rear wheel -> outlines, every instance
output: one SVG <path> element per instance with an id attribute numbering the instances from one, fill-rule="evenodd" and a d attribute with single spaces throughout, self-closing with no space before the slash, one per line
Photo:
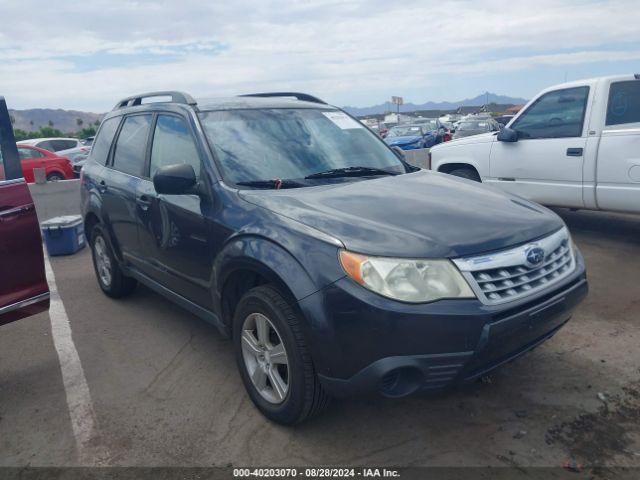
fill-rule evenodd
<path id="1" fill-rule="evenodd" d="M 471 168 L 459 168 L 452 171 L 448 174 L 471 180 L 478 182 L 481 182 L 481 178 L 475 170 Z"/>
<path id="2" fill-rule="evenodd" d="M 243 382 L 253 403 L 268 418 L 278 423 L 289 425 L 301 422 L 321 412 L 329 404 L 329 398 L 320 385 L 301 327 L 301 318 L 277 289 L 269 285 L 253 288 L 242 297 L 236 309 L 233 322 L 234 344 L 237 362 Z"/>
<path id="3" fill-rule="evenodd" d="M 123 274 L 106 237 L 105 233 L 100 225 L 95 225 L 92 230 L 90 238 L 94 268 L 98 282 L 103 292 L 107 295 L 114 298 L 120 298 L 131 294 L 135 289 L 137 285 L 136 280 Z"/>
<path id="4" fill-rule="evenodd" d="M 55 182 L 60 181 L 65 179 L 65 177 L 61 174 L 57 172 L 53 172 L 47 175 L 47 181 L 51 182 Z"/>

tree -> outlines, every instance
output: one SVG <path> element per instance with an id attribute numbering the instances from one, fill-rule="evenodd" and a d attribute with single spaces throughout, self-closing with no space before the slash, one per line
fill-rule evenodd
<path id="1" fill-rule="evenodd" d="M 84 122 L 83 121 L 81 118 L 77 118 L 76 121 L 77 126 L 80 128 L 82 128 Z"/>
<path id="2" fill-rule="evenodd" d="M 98 127 L 100 125 L 100 121 L 98 120 L 96 120 L 93 125 L 96 127 Z"/>
<path id="3" fill-rule="evenodd" d="M 96 128 L 92 126 L 87 127 L 82 129 L 76 134 L 78 138 L 84 139 L 88 137 L 95 136 L 96 132 Z"/>
<path id="4" fill-rule="evenodd" d="M 53 128 L 54 124 L 54 122 L 50 120 L 48 122 L 49 127 Z"/>
<path id="5" fill-rule="evenodd" d="M 14 134 L 16 142 L 18 142 L 31 138 L 33 138 L 31 134 L 34 132 L 27 132 L 23 130 L 19 129 L 14 129 Z"/>
<path id="6" fill-rule="evenodd" d="M 16 121 L 15 117 L 12 115 L 10 115 L 10 121 L 12 125 L 14 125 Z"/>
<path id="7" fill-rule="evenodd" d="M 32 128 L 34 125 L 34 123 L 32 119 L 29 123 Z"/>
<path id="8" fill-rule="evenodd" d="M 59 130 L 58 129 L 54 129 L 51 125 L 47 127 L 41 127 L 39 131 L 37 134 L 38 137 L 62 137 L 63 133 Z"/>

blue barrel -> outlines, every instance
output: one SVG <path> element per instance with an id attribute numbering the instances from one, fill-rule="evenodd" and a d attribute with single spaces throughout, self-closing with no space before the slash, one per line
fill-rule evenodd
<path id="1" fill-rule="evenodd" d="M 41 228 L 49 256 L 69 255 L 75 253 L 84 247 L 86 243 L 82 218 L 80 215 L 70 215 L 68 216 L 62 216 L 53 218 L 41 223 Z"/>

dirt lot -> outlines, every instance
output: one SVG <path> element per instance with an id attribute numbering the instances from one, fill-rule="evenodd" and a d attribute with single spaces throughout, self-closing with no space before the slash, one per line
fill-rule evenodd
<path id="1" fill-rule="evenodd" d="M 79 458 L 75 440 L 79 430 L 70 424 L 79 415 L 70 413 L 58 356 L 54 347 L 49 314 L 44 314 L 3 327 L 0 331 L 0 466 L 101 464 L 116 465 L 337 465 L 454 466 L 467 465 L 498 466 L 561 465 L 570 458 L 583 465 L 640 467 L 640 218 L 585 212 L 560 211 L 587 261 L 591 292 L 567 326 L 546 344 L 495 373 L 488 381 L 436 396 L 416 396 L 396 401 L 375 397 L 335 402 L 327 414 L 301 426 L 289 429 L 269 423 L 252 407 L 237 373 L 230 343 L 220 338 L 215 329 L 143 287 L 123 302 L 103 297 L 95 280 L 88 251 L 51 261 L 90 393 L 97 431 L 90 450 L 103 456 Z"/>

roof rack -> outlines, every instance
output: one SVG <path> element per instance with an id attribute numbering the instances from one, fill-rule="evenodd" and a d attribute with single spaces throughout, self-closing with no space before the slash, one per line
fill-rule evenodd
<path id="1" fill-rule="evenodd" d="M 155 91 L 157 92 L 152 92 L 140 94 L 125 98 L 119 101 L 113 109 L 116 110 L 128 107 L 141 105 L 143 99 L 157 97 L 171 97 L 171 103 L 176 103 L 190 105 L 195 105 L 198 103 L 189 94 L 177 91 Z"/>
<path id="2" fill-rule="evenodd" d="M 320 99 L 311 95 L 305 93 L 291 92 L 269 92 L 267 93 L 262 93 L 244 94 L 239 97 L 261 97 L 265 98 L 274 97 L 292 97 L 297 99 L 301 101 L 304 101 L 321 104 L 328 104 Z"/>

